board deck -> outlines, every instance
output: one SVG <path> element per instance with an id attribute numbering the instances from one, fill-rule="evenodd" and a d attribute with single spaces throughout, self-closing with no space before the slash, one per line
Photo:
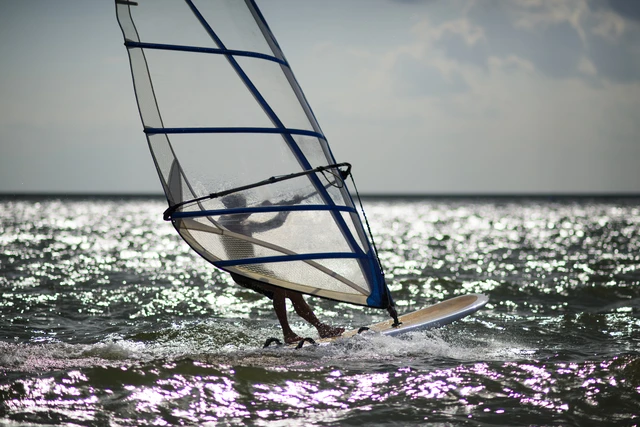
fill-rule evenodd
<path id="1" fill-rule="evenodd" d="M 392 326 L 393 320 L 388 320 L 367 326 L 368 330 L 376 332 L 384 335 L 395 336 L 414 331 L 426 330 L 444 326 L 462 318 L 482 308 L 488 301 L 488 297 L 482 294 L 469 294 L 449 299 L 407 314 L 401 315 L 398 319 L 402 324 L 395 328 Z M 314 342 L 321 345 L 331 343 L 339 339 L 349 338 L 358 334 L 358 328 L 344 332 L 340 337 L 319 339 Z M 291 344 L 292 348 L 297 344 Z"/>

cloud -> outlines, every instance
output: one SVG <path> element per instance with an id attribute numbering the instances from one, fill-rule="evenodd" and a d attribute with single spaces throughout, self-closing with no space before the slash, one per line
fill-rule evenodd
<path id="1" fill-rule="evenodd" d="M 589 0 L 589 6 L 595 10 L 610 10 L 625 19 L 636 21 L 640 21 L 640 2 L 625 0 Z"/>
<path id="2" fill-rule="evenodd" d="M 599 36 L 612 42 L 616 42 L 624 32 L 626 26 L 625 19 L 611 11 L 603 10 L 598 12 L 594 13 L 594 20 L 595 22 L 591 30 L 593 34 Z"/>
<path id="3" fill-rule="evenodd" d="M 377 162 L 388 170 L 402 170 L 407 177 L 402 191 L 450 192 L 455 191 L 611 191 L 633 191 L 629 183 L 640 179 L 631 159 L 640 156 L 637 137 L 640 132 L 640 86 L 633 65 L 615 57 L 611 60 L 597 56 L 611 49 L 601 49 L 594 40 L 607 43 L 606 39 L 593 33 L 596 20 L 591 12 L 580 9 L 583 2 L 568 2 L 565 9 L 546 9 L 543 2 L 532 1 L 506 6 L 507 2 L 479 2 L 464 16 L 451 19 L 433 13 L 405 30 L 409 35 L 404 42 L 386 48 L 346 45 L 325 46 L 324 54 L 332 55 L 331 63 L 348 61 L 349 75 L 336 80 L 331 100 L 327 91 L 310 96 L 324 109 L 320 117 L 342 117 L 325 130 L 339 138 L 332 140 L 339 158 L 357 159 L 367 152 L 372 155 L 371 170 L 365 170 L 362 180 L 380 192 L 394 190 L 373 165 Z M 626 173 L 609 173 L 603 164 L 619 164 Z M 526 22 L 523 17 L 528 10 L 540 15 Z M 604 62 L 622 69 L 608 69 Z M 622 71 L 629 72 L 628 78 L 623 78 Z M 612 50 L 616 55 L 625 50 Z"/>
<path id="4" fill-rule="evenodd" d="M 505 5 L 508 9 L 510 14 L 513 18 L 513 22 L 515 27 L 534 31 L 551 27 L 555 25 L 566 23 L 570 25 L 584 42 L 586 38 L 582 23 L 584 15 L 588 12 L 588 7 L 584 0 L 565 0 L 552 2 L 539 0 L 518 0 Z"/>
<path id="5" fill-rule="evenodd" d="M 468 91 L 470 88 L 460 73 L 454 72 L 446 73 L 437 68 L 437 64 L 430 64 L 420 59 L 407 54 L 403 54 L 396 59 L 392 73 L 396 93 L 400 96 L 417 97 L 444 96 L 448 96 Z"/>
<path id="6" fill-rule="evenodd" d="M 598 7 L 591 17 L 591 24 L 588 51 L 588 55 L 599 75 L 610 80 L 622 82 L 636 82 L 640 80 L 640 22 L 632 21 L 621 15 L 613 9 L 606 9 L 602 7 Z"/>
<path id="7" fill-rule="evenodd" d="M 333 2 L 332 8 L 297 2 L 262 2 L 274 15 L 266 17 L 277 35 L 290 34 L 282 45 L 339 161 L 354 161 L 354 171 L 364 192 L 416 192 L 637 191 L 640 123 L 640 2 L 632 0 L 524 0 L 502 1 L 466 0 L 396 0 L 393 8 L 389 0 L 374 2 Z M 131 191 L 158 191 L 157 179 L 141 132 L 121 37 L 111 11 L 87 6 L 87 19 L 74 18 L 80 10 L 71 0 L 68 7 L 49 9 L 31 8 L 39 19 L 16 19 L 14 14 L 0 15 L 0 33 L 14 35 L 0 46 L 7 60 L 0 83 L 0 128 L 5 145 L 0 167 L 4 188 L 38 191 L 45 184 L 56 191 L 127 189 Z"/>
<path id="8" fill-rule="evenodd" d="M 464 17 L 439 23 L 431 16 L 427 28 L 418 29 L 423 40 L 429 40 L 429 45 L 443 51 L 448 59 L 486 68 L 488 57 L 505 57 L 514 55 L 527 59 L 541 72 L 550 77 L 561 79 L 581 77 L 590 82 L 595 78 L 623 82 L 640 80 L 640 23 L 636 19 L 640 14 L 640 7 L 622 5 L 635 2 L 589 2 L 582 0 L 545 1 L 541 0 L 520 0 L 509 2 L 470 2 L 471 7 L 461 8 Z"/>
<path id="9" fill-rule="evenodd" d="M 468 19 L 476 25 L 484 28 L 485 42 L 477 47 L 484 51 L 485 57 L 515 55 L 526 58 L 534 64 L 537 69 L 554 78 L 566 78 L 575 74 L 583 54 L 585 43 L 585 36 L 579 18 L 583 12 L 578 2 L 544 2 L 528 0 L 515 2 L 494 2 L 490 3 L 478 2 L 468 11 Z M 449 46 L 451 52 L 455 51 L 457 46 Z"/>
<path id="10" fill-rule="evenodd" d="M 483 28 L 472 24 L 468 19 L 457 19 L 443 22 L 438 25 L 432 25 L 428 20 L 424 19 L 412 28 L 412 32 L 419 38 L 428 43 L 441 40 L 445 38 L 454 37 L 458 38 L 464 42 L 467 46 L 473 46 L 485 38 L 484 32 Z"/>

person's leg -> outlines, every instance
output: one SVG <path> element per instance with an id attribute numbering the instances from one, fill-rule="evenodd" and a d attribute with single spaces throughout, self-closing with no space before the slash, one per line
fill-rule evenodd
<path id="1" fill-rule="evenodd" d="M 305 301 L 301 293 L 291 291 L 287 291 L 285 296 L 290 299 L 297 314 L 316 328 L 321 338 L 333 337 L 341 335 L 345 329 L 337 327 L 332 327 L 321 322 L 319 320 L 315 315 L 311 307 Z"/>
<path id="2" fill-rule="evenodd" d="M 273 295 L 273 307 L 282 329 L 285 342 L 288 344 L 294 343 L 302 339 L 291 329 L 289 324 L 286 311 L 286 307 L 285 292 L 281 291 L 275 291 Z"/>
<path id="3" fill-rule="evenodd" d="M 287 291 L 285 296 L 289 298 L 293 305 L 294 309 L 299 316 L 308 322 L 315 327 L 319 326 L 321 323 L 314 313 L 312 309 L 306 302 L 301 294 L 297 292 Z"/>

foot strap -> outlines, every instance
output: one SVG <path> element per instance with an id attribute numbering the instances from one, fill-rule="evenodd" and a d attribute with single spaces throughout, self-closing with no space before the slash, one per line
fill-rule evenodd
<path id="1" fill-rule="evenodd" d="M 283 345 L 281 341 L 277 338 L 275 338 L 271 337 L 266 340 L 263 346 L 263 348 L 268 348 L 273 343 L 275 343 L 277 347 L 279 347 Z"/>
<path id="2" fill-rule="evenodd" d="M 307 342 L 313 345 L 317 345 L 317 343 L 312 338 L 308 337 L 306 338 L 304 338 L 297 343 L 296 349 L 299 349 L 303 347 L 305 342 Z"/>

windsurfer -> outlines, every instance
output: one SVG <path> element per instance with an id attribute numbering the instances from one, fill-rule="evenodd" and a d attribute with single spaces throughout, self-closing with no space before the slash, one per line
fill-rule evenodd
<path id="1" fill-rule="evenodd" d="M 290 328 L 287 314 L 286 299 L 290 300 L 296 313 L 303 319 L 315 327 L 321 339 L 341 335 L 345 329 L 341 327 L 333 327 L 321 322 L 316 316 L 313 310 L 306 302 L 302 294 L 298 292 L 284 289 L 235 273 L 231 273 L 232 278 L 237 284 L 255 291 L 271 299 L 273 303 L 273 307 L 282 329 L 285 342 L 289 344 L 294 343 L 303 339 Z M 230 215 L 228 221 L 221 221 L 221 225 L 231 231 L 250 237 L 257 232 L 262 232 L 279 227 L 284 223 L 290 211 L 283 211 L 277 213 L 272 219 L 262 222 L 247 221 L 252 213 L 241 213 Z M 232 258 L 252 258 L 254 254 L 253 245 L 243 240 L 234 239 L 233 244 L 225 245 L 226 252 Z M 225 197 L 221 200 L 227 208 L 242 208 L 248 206 L 245 197 L 237 192 Z M 297 197 L 291 200 L 284 202 L 284 204 L 296 204 L 302 199 Z M 272 205 L 270 201 L 265 201 L 260 206 Z"/>

